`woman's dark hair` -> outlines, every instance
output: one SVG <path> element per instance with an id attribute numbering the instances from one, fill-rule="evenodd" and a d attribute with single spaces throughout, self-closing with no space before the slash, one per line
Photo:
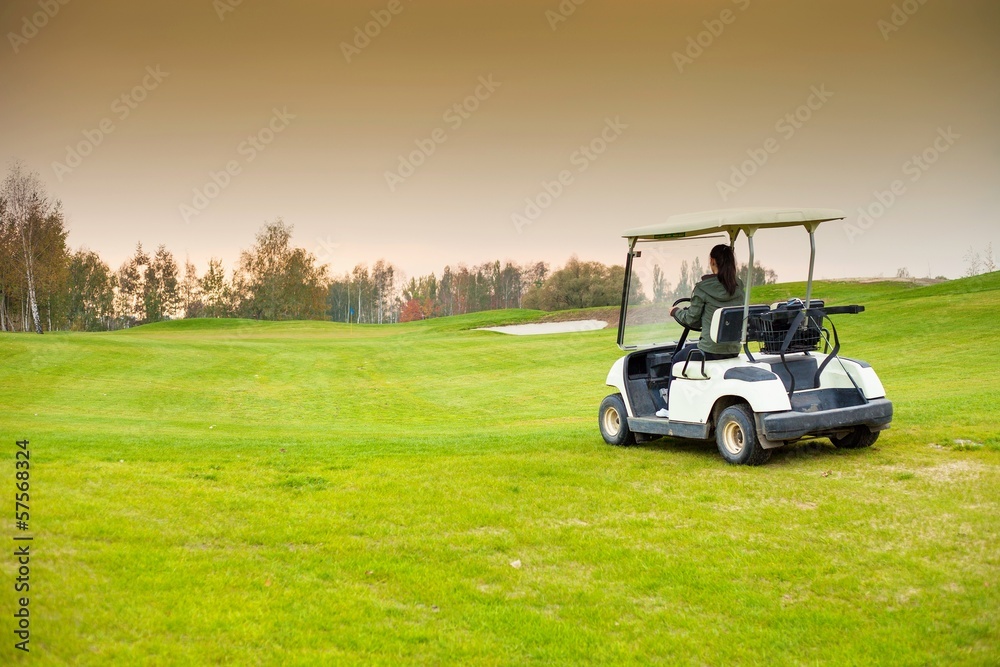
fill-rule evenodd
<path id="1" fill-rule="evenodd" d="M 727 245 L 721 244 L 713 247 L 710 253 L 710 257 L 715 261 L 717 268 L 717 277 L 731 296 L 737 291 L 736 261 L 734 253 L 731 247 Z"/>

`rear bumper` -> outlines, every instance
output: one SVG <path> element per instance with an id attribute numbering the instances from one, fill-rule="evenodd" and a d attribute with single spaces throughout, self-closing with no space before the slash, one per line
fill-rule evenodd
<path id="1" fill-rule="evenodd" d="M 893 406 L 889 400 L 882 398 L 872 400 L 862 405 L 809 412 L 786 411 L 762 415 L 761 424 L 765 437 L 772 441 L 790 440 L 811 434 L 818 434 L 861 425 L 867 426 L 873 431 L 882 430 L 890 424 L 893 414 Z"/>

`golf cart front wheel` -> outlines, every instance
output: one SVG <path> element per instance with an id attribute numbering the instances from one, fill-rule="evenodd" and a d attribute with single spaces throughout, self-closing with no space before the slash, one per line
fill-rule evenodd
<path id="1" fill-rule="evenodd" d="M 635 437 L 628 426 L 627 413 L 621 394 L 608 395 L 602 402 L 599 411 L 599 427 L 604 440 L 609 444 L 619 446 L 635 444 Z"/>
<path id="2" fill-rule="evenodd" d="M 831 441 L 838 449 L 858 449 L 872 446 L 877 440 L 879 436 L 879 431 L 873 432 L 865 425 L 855 427 L 845 435 L 841 437 L 830 437 Z"/>
<path id="3" fill-rule="evenodd" d="M 770 451 L 763 448 L 757 435 L 753 413 L 747 404 L 735 404 L 724 409 L 718 419 L 716 426 L 716 438 L 719 451 L 725 460 L 730 464 L 743 465 L 760 465 L 766 463 L 770 457 Z"/>

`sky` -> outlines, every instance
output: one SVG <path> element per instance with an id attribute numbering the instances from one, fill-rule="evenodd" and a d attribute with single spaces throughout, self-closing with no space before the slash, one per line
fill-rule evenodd
<path id="1" fill-rule="evenodd" d="M 280 218 L 295 227 L 294 243 L 313 252 L 337 274 L 384 257 L 410 276 L 496 259 L 561 264 L 570 256 L 621 264 L 627 249 L 620 232 L 693 211 L 754 206 L 799 206 L 843 209 L 848 219 L 824 224 L 818 232 L 817 277 L 893 276 L 904 266 L 915 276 L 962 275 L 966 251 L 1000 245 L 1000 4 L 993 0 L 632 0 L 376 0 L 372 1 L 264 0 L 3 0 L 0 11 L 0 158 L 5 168 L 15 158 L 38 171 L 51 196 L 62 201 L 72 248 L 87 246 L 116 268 L 140 241 L 147 249 L 162 244 L 203 270 L 212 256 L 231 266 L 264 223 Z M 805 231 L 758 235 L 756 254 L 784 280 L 803 279 L 809 258 Z"/>

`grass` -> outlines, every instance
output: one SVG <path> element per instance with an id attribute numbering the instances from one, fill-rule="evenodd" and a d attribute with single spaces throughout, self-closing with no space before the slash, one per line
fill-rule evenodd
<path id="1" fill-rule="evenodd" d="M 831 303 L 862 302 L 867 313 L 837 318 L 847 356 L 863 357 L 877 368 L 897 409 L 893 426 L 871 450 L 839 451 L 820 440 L 780 450 L 764 468 L 727 467 L 710 443 L 663 440 L 623 450 L 603 444 L 595 420 L 607 370 L 618 354 L 613 331 L 515 338 L 470 328 L 541 318 L 537 311 L 488 313 L 387 327 L 207 320 L 170 322 L 117 333 L 0 336 L 0 438 L 11 497 L 15 438 L 32 441 L 32 664 L 105 664 L 557 663 L 993 665 L 1000 661 L 1000 445 L 995 320 L 1000 304 L 1000 279 L 995 276 L 926 287 L 821 283 L 815 294 Z M 11 647 L 14 592 L 3 586 L 0 662 L 25 659 Z M 799 286 L 773 286 L 763 301 L 798 293 Z M 9 583 L 16 566 L 10 554 L 0 557 L 0 570 Z M 4 535 L 15 534 L 10 511 L 0 523 Z"/>

